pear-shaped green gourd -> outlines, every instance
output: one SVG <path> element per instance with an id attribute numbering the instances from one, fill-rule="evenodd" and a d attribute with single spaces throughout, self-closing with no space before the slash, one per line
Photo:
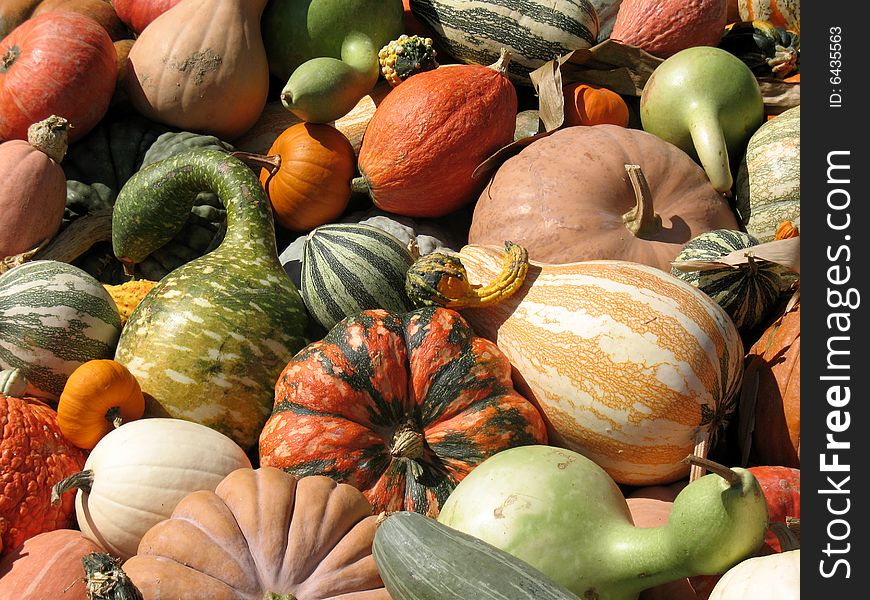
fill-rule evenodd
<path id="1" fill-rule="evenodd" d="M 172 238 L 183 225 L 198 193 L 206 189 L 217 195 L 227 211 L 226 236 L 215 250 L 181 266 L 162 278 L 131 315 L 119 339 L 115 358 L 135 375 L 146 397 L 146 415 L 181 418 L 209 426 L 229 436 L 246 450 L 255 446 L 261 428 L 271 412 L 277 378 L 291 357 L 308 342 L 303 334 L 309 320 L 299 293 L 278 262 L 273 219 L 268 200 L 252 170 L 237 158 L 219 150 L 198 149 L 164 159 L 139 170 L 121 189 L 113 210 L 112 240 L 115 256 L 130 268 Z"/>
<path id="2" fill-rule="evenodd" d="M 704 475 L 688 485 L 675 499 L 669 523 L 661 527 L 647 529 L 635 527 L 623 494 L 615 482 L 596 463 L 576 452 L 551 446 L 529 445 L 498 452 L 476 467 L 455 488 L 443 505 L 438 521 L 495 546 L 523 560 L 583 598 L 602 600 L 635 600 L 643 589 L 688 576 L 720 574 L 751 555 L 761 546 L 768 521 L 767 504 L 760 485 L 749 470 L 721 468 L 730 481 L 716 474 Z"/>
<path id="3" fill-rule="evenodd" d="M 401 0 L 272 0 L 268 4 L 260 21 L 271 75 L 286 82 L 280 97 L 284 106 L 302 120 L 310 122 L 329 122 L 339 118 L 351 110 L 359 100 L 373 88 L 380 74 L 378 51 L 402 33 L 404 25 L 404 10 Z"/>
<path id="4" fill-rule="evenodd" d="M 757 80 L 748 66 L 730 52 L 714 47 L 699 46 L 683 50 L 668 58 L 657 67 L 646 83 L 641 95 L 640 112 L 643 129 L 679 147 L 701 163 L 716 191 L 729 194 L 733 184 L 731 162 L 741 157 L 752 134 L 761 126 L 764 116 L 763 98 Z"/>

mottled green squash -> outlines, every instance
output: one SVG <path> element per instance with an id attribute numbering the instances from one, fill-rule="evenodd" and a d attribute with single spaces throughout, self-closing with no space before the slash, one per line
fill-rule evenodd
<path id="1" fill-rule="evenodd" d="M 198 422 L 226 434 L 244 448 L 251 448 L 271 411 L 275 381 L 290 358 L 307 343 L 303 335 L 308 319 L 299 293 L 281 267 L 277 256 L 273 217 L 265 194 L 251 168 L 227 153 L 212 149 L 190 150 L 140 169 L 122 188 L 113 211 L 113 251 L 120 261 L 131 268 L 178 233 L 199 191 L 207 188 L 219 196 L 227 212 L 227 232 L 221 244 L 212 252 L 188 262 L 162 279 L 132 313 L 120 338 L 115 358 L 135 374 L 147 399 L 146 415 L 166 415 Z"/>
<path id="2" fill-rule="evenodd" d="M 764 123 L 751 137 L 737 174 L 736 183 L 737 211 L 746 230 L 761 242 L 772 241 L 778 224 L 789 220 L 800 229 L 800 106 L 798 105 Z"/>

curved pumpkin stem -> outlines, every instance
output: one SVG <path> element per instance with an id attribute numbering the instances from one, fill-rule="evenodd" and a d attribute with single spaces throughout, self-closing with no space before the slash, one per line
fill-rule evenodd
<path id="1" fill-rule="evenodd" d="M 502 270 L 494 280 L 485 286 L 471 285 L 468 281 L 467 272 L 458 257 L 441 253 L 432 253 L 418 259 L 409 269 L 406 275 L 406 292 L 413 303 L 417 306 L 443 306 L 451 309 L 489 306 L 504 300 L 512 295 L 522 286 L 529 268 L 528 251 L 522 246 L 509 241 L 505 245 L 505 252 Z"/>
<path id="2" fill-rule="evenodd" d="M 55 505 L 59 503 L 62 495 L 66 492 L 74 489 L 78 489 L 88 493 L 91 491 L 94 481 L 94 472 L 91 468 L 71 475 L 57 483 L 52 487 L 51 498 L 51 504 Z"/>
<path id="3" fill-rule="evenodd" d="M 662 226 L 660 216 L 655 213 L 651 190 L 640 166 L 626 164 L 625 166 L 636 197 L 637 206 L 623 215 L 623 221 L 627 229 L 634 235 L 641 238 L 650 236 L 658 232 Z"/>
<path id="4" fill-rule="evenodd" d="M 737 486 L 741 485 L 742 481 L 739 474 L 732 469 L 709 459 L 695 455 L 689 455 L 682 461 L 694 466 L 698 466 L 718 475 L 727 481 L 732 486 Z"/>
<path id="5" fill-rule="evenodd" d="M 268 190 L 268 184 L 271 179 L 279 170 L 281 166 L 282 159 L 280 154 L 268 155 L 239 151 L 230 152 L 230 155 L 238 159 L 254 169 L 261 168 L 266 170 L 270 174 L 264 184 L 264 188 Z"/>
<path id="6" fill-rule="evenodd" d="M 31 124 L 28 128 L 27 133 L 28 143 L 45 154 L 57 163 L 62 161 L 68 149 L 68 131 L 72 126 L 68 120 L 60 116 L 52 115 L 41 121 Z"/>
<path id="7" fill-rule="evenodd" d="M 111 423 L 115 429 L 119 428 L 123 423 L 120 407 L 116 405 L 109 408 L 105 415 L 105 419 Z"/>

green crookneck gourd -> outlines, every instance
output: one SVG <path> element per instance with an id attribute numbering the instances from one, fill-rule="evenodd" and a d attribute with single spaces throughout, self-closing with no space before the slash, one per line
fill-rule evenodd
<path id="1" fill-rule="evenodd" d="M 264 192 L 252 170 L 238 159 L 219 150 L 193 150 L 159 161 L 140 170 L 126 183 L 119 194 L 113 211 L 112 240 L 115 256 L 130 268 L 178 233 L 198 193 L 207 188 L 218 195 L 227 212 L 226 236 L 215 250 L 180 267 L 161 279 L 129 318 L 118 344 L 115 359 L 125 365 L 137 378 L 146 397 L 146 415 L 182 418 L 203 424 L 226 434 L 247 450 L 255 445 L 261 428 L 271 412 L 276 379 L 290 358 L 307 343 L 303 333 L 309 320 L 299 293 L 278 262 L 273 218 Z"/>
<path id="2" fill-rule="evenodd" d="M 687 576 L 720 574 L 757 551 L 762 544 L 768 521 L 767 503 L 760 484 L 750 471 L 738 468 L 729 469 L 703 459 L 693 458 L 699 464 L 720 473 L 702 476 L 685 487 L 675 499 L 667 525 L 647 529 L 634 526 L 625 498 L 616 483 L 595 462 L 576 452 L 552 446 L 528 445 L 499 452 L 477 466 L 458 484 L 443 505 L 437 521 L 493 545 L 525 561 L 582 598 L 602 600 L 635 600 L 642 590 Z"/>

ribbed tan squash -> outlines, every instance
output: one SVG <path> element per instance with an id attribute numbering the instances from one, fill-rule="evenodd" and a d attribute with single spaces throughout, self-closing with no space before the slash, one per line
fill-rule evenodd
<path id="1" fill-rule="evenodd" d="M 600 464 L 618 483 L 633 485 L 668 484 L 687 475 L 689 466 L 680 462 L 691 452 L 702 432 L 716 433 L 731 412 L 742 380 L 743 352 L 741 338 L 727 314 L 703 293 L 659 269 L 625 261 L 591 261 L 555 265 L 531 261 L 523 286 L 508 299 L 491 307 L 467 309 L 460 311 L 480 336 L 494 340 L 515 367 L 514 387 L 540 405 L 551 431 L 550 444 L 578 451 Z M 499 248 L 468 245 L 459 254 L 471 282 L 478 284 L 493 280 L 502 267 L 503 253 Z"/>
<path id="2" fill-rule="evenodd" d="M 269 83 L 268 66 L 260 29 L 260 18 L 267 0 L 182 0 L 150 23 L 136 40 L 129 54 L 128 70 L 125 79 L 126 91 L 133 106 L 148 118 L 187 130 L 212 134 L 222 139 L 232 140 L 246 132 L 258 119 L 266 102 Z"/>

